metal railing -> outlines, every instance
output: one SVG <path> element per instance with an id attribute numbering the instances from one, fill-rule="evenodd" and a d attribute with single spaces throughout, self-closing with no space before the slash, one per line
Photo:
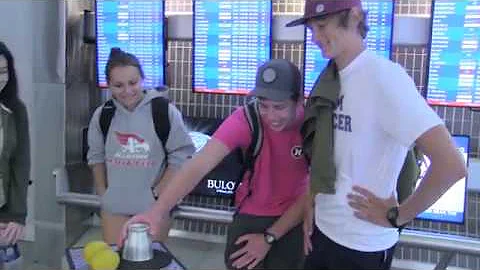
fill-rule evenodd
<path id="1" fill-rule="evenodd" d="M 172 212 L 173 218 L 182 218 L 200 220 L 216 222 L 221 223 L 231 223 L 233 219 L 233 211 L 222 210 L 199 207 L 179 204 Z M 90 194 L 84 194 L 72 192 L 64 192 L 57 195 L 57 202 L 61 204 L 65 204 L 98 209 L 100 208 L 100 200 L 98 195 Z"/>
<path id="2" fill-rule="evenodd" d="M 400 236 L 399 245 L 412 246 L 419 248 L 425 248 L 434 250 L 444 252 L 434 269 L 437 270 L 447 269 L 449 263 L 455 254 L 460 254 L 480 256 L 480 240 L 475 238 L 419 231 L 409 230 L 403 230 Z M 99 209 L 100 207 L 100 200 L 98 195 L 77 193 L 68 191 L 68 177 L 65 169 L 59 169 L 54 172 L 57 188 L 56 193 L 57 203 Z M 174 218 L 179 218 L 208 221 L 227 224 L 232 222 L 234 212 L 230 210 L 213 209 L 202 207 L 179 204 L 172 213 Z"/>
<path id="3" fill-rule="evenodd" d="M 56 182 L 56 199 L 57 203 L 97 209 L 100 209 L 100 197 L 95 194 L 90 194 L 71 192 L 69 187 L 68 174 L 65 168 L 57 169 L 53 172 Z M 233 211 L 214 209 L 209 209 L 209 208 L 186 205 L 179 204 L 172 212 L 173 218 L 180 218 L 200 220 L 222 223 L 230 223 L 233 219 Z"/>
<path id="4" fill-rule="evenodd" d="M 411 246 L 419 248 L 424 248 L 443 252 L 434 269 L 435 270 L 442 270 L 447 269 L 449 263 L 456 254 L 480 256 L 480 239 L 462 236 L 451 235 L 413 230 L 403 230 L 400 236 L 399 245 Z"/>

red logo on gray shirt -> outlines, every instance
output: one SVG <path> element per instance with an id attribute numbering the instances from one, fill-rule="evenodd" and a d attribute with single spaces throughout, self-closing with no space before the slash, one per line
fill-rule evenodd
<path id="1" fill-rule="evenodd" d="M 117 141 L 121 146 L 121 151 L 125 153 L 133 154 L 148 153 L 150 152 L 150 145 L 142 138 L 139 135 L 131 133 L 123 133 L 116 131 L 115 130 L 115 134 Z"/>

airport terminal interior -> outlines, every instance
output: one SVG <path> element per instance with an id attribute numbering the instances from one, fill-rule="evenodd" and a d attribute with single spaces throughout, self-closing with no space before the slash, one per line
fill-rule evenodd
<path id="1" fill-rule="evenodd" d="M 201 147 L 222 121 L 235 109 L 249 101 L 248 92 L 254 87 L 256 66 L 269 59 L 286 59 L 298 66 L 302 74 L 305 98 L 308 94 L 327 61 L 312 41 L 312 33 L 302 27 L 286 28 L 285 23 L 304 15 L 304 0 L 73 0 L 0 0 L 0 41 L 5 43 L 14 57 L 20 98 L 27 107 L 30 138 L 30 180 L 25 234 L 19 245 L 23 263 L 22 269 L 89 269 L 82 258 L 83 247 L 92 241 L 102 240 L 100 221 L 100 199 L 95 193 L 92 173 L 86 161 L 88 124 L 96 108 L 111 98 L 104 72 L 111 47 L 119 47 L 138 56 L 145 70 L 145 91 L 158 91 L 180 110 L 191 135 L 196 147 Z M 366 41 L 368 49 L 401 65 L 413 79 L 418 90 L 444 122 L 466 162 L 469 175 L 459 181 L 433 205 L 402 229 L 391 269 L 480 269 L 480 0 L 362 0 L 370 29 Z M 236 166 L 217 167 L 181 202 L 173 214 L 174 222 L 167 241 L 158 244 L 158 248 L 169 252 L 175 259 L 164 269 L 225 269 L 224 252 L 228 227 L 233 215 L 230 175 Z M 419 182 L 429 165 L 428 161 L 423 164 Z"/>

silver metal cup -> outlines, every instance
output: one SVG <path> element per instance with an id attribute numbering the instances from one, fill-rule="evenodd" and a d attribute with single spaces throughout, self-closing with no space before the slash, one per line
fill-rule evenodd
<path id="1" fill-rule="evenodd" d="M 142 223 L 133 223 L 128 226 L 128 230 L 127 237 L 125 241 L 122 253 L 122 258 L 125 260 L 137 262 L 146 261 L 153 259 L 153 254 L 152 241 L 151 237 L 149 233 L 149 225 Z"/>

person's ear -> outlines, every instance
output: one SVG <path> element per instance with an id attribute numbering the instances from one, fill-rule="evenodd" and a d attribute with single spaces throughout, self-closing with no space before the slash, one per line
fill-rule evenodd
<path id="1" fill-rule="evenodd" d="M 363 18 L 363 11 L 358 7 L 354 7 L 350 10 L 349 19 L 349 24 L 354 26 L 356 28 L 357 26 Z"/>

